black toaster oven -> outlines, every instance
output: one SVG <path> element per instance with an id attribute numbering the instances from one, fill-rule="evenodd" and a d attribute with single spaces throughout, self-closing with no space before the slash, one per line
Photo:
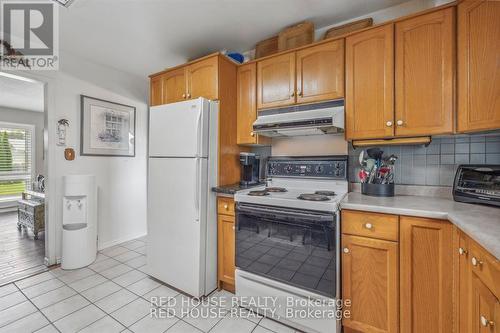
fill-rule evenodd
<path id="1" fill-rule="evenodd" d="M 453 196 L 455 201 L 470 203 L 478 203 L 499 206 L 500 208 L 500 165 L 460 165 L 457 170 L 455 177 L 453 188 Z"/>

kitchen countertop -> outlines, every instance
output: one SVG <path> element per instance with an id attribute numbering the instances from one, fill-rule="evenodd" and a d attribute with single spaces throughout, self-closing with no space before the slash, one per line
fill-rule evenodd
<path id="1" fill-rule="evenodd" d="M 236 194 L 236 192 L 250 188 L 263 185 L 265 183 L 256 183 L 258 184 L 247 186 L 249 185 L 242 185 L 239 183 L 234 183 L 236 184 L 225 185 L 214 187 L 213 186 L 212 191 L 221 194 L 232 195 Z"/>
<path id="2" fill-rule="evenodd" d="M 364 195 L 356 192 L 350 192 L 341 203 L 341 209 L 348 209 L 400 215 L 404 215 L 438 219 L 447 219 L 500 260 L 500 208 L 486 206 L 474 204 L 469 204 L 456 202 L 450 199 L 433 197 L 399 195 L 392 197 L 376 197 Z"/>

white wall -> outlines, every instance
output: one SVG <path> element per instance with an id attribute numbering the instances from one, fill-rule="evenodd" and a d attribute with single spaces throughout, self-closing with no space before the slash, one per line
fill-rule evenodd
<path id="1" fill-rule="evenodd" d="M 50 260 L 61 257 L 63 176 L 71 174 L 95 174 L 98 187 L 98 226 L 99 248 L 107 247 L 146 234 L 147 202 L 147 135 L 148 115 L 147 92 L 148 87 L 147 78 L 136 77 L 110 68 L 94 64 L 71 54 L 62 53 L 60 70 L 56 72 L 47 72 L 29 73 L 29 76 L 47 83 L 47 99 L 48 159 L 49 166 L 48 175 L 48 214 L 50 226 L 49 236 L 55 239 Z M 104 157 L 80 156 L 80 94 L 136 107 L 136 157 Z M 76 156 L 75 161 L 65 161 L 64 156 L 64 147 L 56 146 L 56 122 L 63 117 L 71 122 L 67 132 L 67 147 L 75 148 Z"/>
<path id="2" fill-rule="evenodd" d="M 7 122 L 21 124 L 29 124 L 35 126 L 35 138 L 34 136 L 35 144 L 35 157 L 34 174 L 44 174 L 43 156 L 44 114 L 43 112 L 30 111 L 3 107 L 0 106 L 0 122 Z"/>

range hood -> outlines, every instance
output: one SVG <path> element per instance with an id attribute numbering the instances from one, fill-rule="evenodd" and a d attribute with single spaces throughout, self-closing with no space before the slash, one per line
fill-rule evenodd
<path id="1" fill-rule="evenodd" d="M 344 110 L 343 101 L 328 102 L 310 105 L 299 106 L 283 109 L 266 110 L 260 111 L 257 119 L 253 124 L 253 132 L 261 135 L 271 137 L 296 136 L 316 135 L 340 133 L 344 133 Z"/>

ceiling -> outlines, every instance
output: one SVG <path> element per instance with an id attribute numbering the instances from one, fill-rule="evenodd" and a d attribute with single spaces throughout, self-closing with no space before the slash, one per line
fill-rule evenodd
<path id="1" fill-rule="evenodd" d="M 185 61 L 223 49 L 242 52 L 252 49 L 258 41 L 274 35 L 284 27 L 306 19 L 312 21 L 319 28 L 408 1 L 409 0 L 75 0 L 69 8 L 60 7 L 60 47 L 63 51 L 74 54 L 100 64 L 144 77 L 150 74 L 181 63 Z"/>
<path id="2" fill-rule="evenodd" d="M 4 76 L 4 74 L 0 76 L 0 89 L 1 93 L 0 100 L 0 107 L 16 109 L 39 112 L 44 112 L 44 88 L 43 83 L 32 80 L 21 78 L 17 78 L 14 76 Z"/>

